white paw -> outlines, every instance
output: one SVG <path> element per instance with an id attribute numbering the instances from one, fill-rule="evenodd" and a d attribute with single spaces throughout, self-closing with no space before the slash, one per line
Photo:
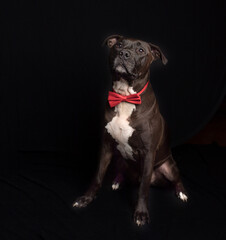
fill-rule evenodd
<path id="1" fill-rule="evenodd" d="M 141 225 L 141 221 L 139 220 L 137 220 L 136 223 L 139 227 Z"/>
<path id="2" fill-rule="evenodd" d="M 187 202 L 188 198 L 183 192 L 179 192 L 179 195 L 178 196 L 182 201 Z"/>
<path id="3" fill-rule="evenodd" d="M 73 207 L 77 207 L 79 205 L 78 202 L 75 202 L 73 205 Z"/>
<path id="4" fill-rule="evenodd" d="M 115 190 L 117 190 L 119 187 L 119 183 L 113 183 L 112 185 L 112 189 Z"/>

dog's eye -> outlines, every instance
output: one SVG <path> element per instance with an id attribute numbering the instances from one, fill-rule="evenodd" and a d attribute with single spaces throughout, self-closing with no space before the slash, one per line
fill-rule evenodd
<path id="1" fill-rule="evenodd" d="M 139 48 L 139 52 L 142 53 L 144 52 L 144 49 L 143 48 Z"/>
<path id="2" fill-rule="evenodd" d="M 117 43 L 116 46 L 117 48 L 121 48 L 122 47 L 122 43 Z"/>

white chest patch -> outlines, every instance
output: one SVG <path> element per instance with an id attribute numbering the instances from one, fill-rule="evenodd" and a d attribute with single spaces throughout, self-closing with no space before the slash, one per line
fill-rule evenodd
<path id="1" fill-rule="evenodd" d="M 134 130 L 129 124 L 128 118 L 130 117 L 132 113 L 136 108 L 135 104 L 133 104 L 125 102 L 121 102 L 121 103 L 116 106 L 115 105 L 115 110 L 116 114 L 112 119 L 105 127 L 106 128 L 108 132 L 116 141 L 118 143 L 117 148 L 120 152 L 124 158 L 134 160 L 133 155 L 132 149 L 128 142 L 129 138 L 133 135 Z M 127 82 L 124 80 L 119 80 L 121 81 L 116 81 L 113 86 L 114 91 L 119 94 L 126 96 L 127 95 L 133 94 L 137 93 L 133 90 L 133 88 L 128 86 Z"/>

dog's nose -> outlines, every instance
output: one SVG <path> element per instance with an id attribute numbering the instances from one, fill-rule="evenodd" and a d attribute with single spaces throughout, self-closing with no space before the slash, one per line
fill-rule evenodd
<path id="1" fill-rule="evenodd" d="M 126 61 L 129 57 L 130 58 L 131 55 L 129 51 L 127 50 L 122 50 L 122 52 L 121 50 L 119 54 L 120 56 L 120 57 L 125 59 Z"/>

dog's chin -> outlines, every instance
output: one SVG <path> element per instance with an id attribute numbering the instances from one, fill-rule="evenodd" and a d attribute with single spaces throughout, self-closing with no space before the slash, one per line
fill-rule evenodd
<path id="1" fill-rule="evenodd" d="M 115 72 L 119 74 L 127 74 L 127 71 L 125 67 L 121 65 L 119 65 L 115 67 Z"/>
<path id="2" fill-rule="evenodd" d="M 113 67 L 113 72 L 115 73 L 116 77 L 120 78 L 121 77 L 127 80 L 134 80 L 136 77 L 136 75 L 132 73 L 129 72 L 125 67 L 121 65 L 117 65 L 114 69 Z"/>

